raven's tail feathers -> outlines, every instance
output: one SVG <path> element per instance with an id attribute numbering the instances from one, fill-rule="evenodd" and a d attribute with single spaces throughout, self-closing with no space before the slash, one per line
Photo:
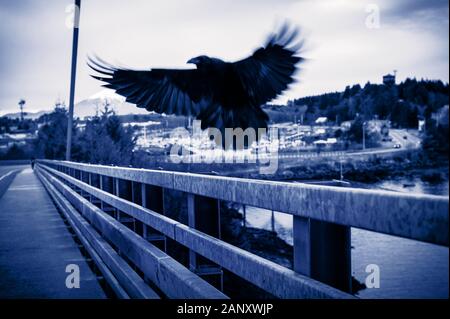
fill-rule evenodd
<path id="1" fill-rule="evenodd" d="M 217 144 L 221 143 L 222 148 L 227 149 L 246 149 L 251 147 L 252 143 L 258 141 L 263 134 L 267 133 L 267 123 L 269 118 L 265 112 L 259 107 L 248 106 L 244 108 L 234 109 L 226 109 L 218 105 L 207 108 L 201 112 L 198 117 L 201 121 L 202 130 L 209 129 L 210 138 L 215 139 Z M 216 135 L 219 131 L 221 136 L 214 136 L 214 132 L 210 129 L 216 128 Z"/>

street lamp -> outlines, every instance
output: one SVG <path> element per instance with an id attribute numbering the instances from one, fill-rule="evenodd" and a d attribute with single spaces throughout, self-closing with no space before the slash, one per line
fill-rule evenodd
<path id="1" fill-rule="evenodd" d="M 74 105 L 75 85 L 76 75 L 77 55 L 78 47 L 79 25 L 81 4 L 81 0 L 75 0 L 74 16 L 73 35 L 72 56 L 71 75 L 70 92 L 69 105 L 68 124 L 67 131 L 66 154 L 66 159 L 68 162 L 71 158 L 72 131 L 73 121 Z"/>
<path id="2" fill-rule="evenodd" d="M 26 102 L 24 99 L 21 99 L 18 104 L 19 104 L 20 112 L 20 114 L 21 122 L 25 121 L 24 120 L 24 114 L 23 109 Z"/>

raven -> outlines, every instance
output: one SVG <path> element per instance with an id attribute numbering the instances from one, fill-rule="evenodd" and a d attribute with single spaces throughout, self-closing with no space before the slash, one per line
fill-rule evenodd
<path id="1" fill-rule="evenodd" d="M 250 56 L 236 62 L 227 62 L 203 55 L 190 59 L 187 63 L 196 65 L 195 69 L 163 69 L 137 70 L 115 67 L 97 58 L 88 58 L 88 65 L 101 76 L 92 75 L 93 78 L 106 82 L 103 86 L 114 90 L 119 94 L 125 97 L 127 102 L 133 103 L 142 108 L 159 113 L 193 116 L 201 121 L 201 129 L 214 128 L 219 129 L 224 137 L 225 128 L 240 128 L 244 131 L 248 128 L 253 128 L 257 133 L 259 129 L 267 129 L 268 115 L 261 109 L 262 105 L 274 99 L 280 94 L 294 81 L 293 76 L 297 69 L 297 65 L 304 59 L 296 55 L 303 44 L 297 40 L 298 30 L 286 24 L 276 33 L 271 35 L 264 46 L 259 48 Z M 226 148 L 230 145 L 221 145 Z"/>

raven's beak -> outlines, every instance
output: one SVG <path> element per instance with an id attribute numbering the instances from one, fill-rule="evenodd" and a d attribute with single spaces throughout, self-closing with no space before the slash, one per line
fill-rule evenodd
<path id="1" fill-rule="evenodd" d="M 198 59 L 197 58 L 193 58 L 189 60 L 188 59 L 187 64 L 195 64 L 195 66 L 198 62 Z"/>

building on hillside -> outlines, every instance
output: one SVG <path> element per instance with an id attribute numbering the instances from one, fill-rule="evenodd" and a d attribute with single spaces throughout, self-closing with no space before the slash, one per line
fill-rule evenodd
<path id="1" fill-rule="evenodd" d="M 320 117 L 315 120 L 315 124 L 320 125 L 325 125 L 327 123 L 328 119 L 327 117 Z"/>
<path id="2" fill-rule="evenodd" d="M 371 132 L 380 134 L 383 138 L 389 136 L 389 130 L 391 126 L 391 122 L 387 120 L 380 120 L 376 119 L 378 120 L 370 120 L 366 122 L 366 126 L 367 132 Z"/>
<path id="3" fill-rule="evenodd" d="M 422 116 L 418 116 L 418 132 L 424 132 L 426 127 L 426 121 L 424 117 Z"/>
<path id="4" fill-rule="evenodd" d="M 314 141 L 313 143 L 315 147 L 319 149 L 323 148 L 330 149 L 337 145 L 338 144 L 338 140 L 335 138 L 326 138 L 328 139 L 323 139 Z"/>
<path id="5" fill-rule="evenodd" d="M 391 122 L 389 120 L 385 120 L 373 119 L 374 120 L 369 120 L 365 122 L 365 128 L 367 132 L 380 134 L 383 138 L 388 137 L 389 133 L 389 130 L 391 126 Z M 340 126 L 341 130 L 348 131 L 351 127 L 354 121 L 343 121 Z"/>
<path id="6" fill-rule="evenodd" d="M 396 81 L 396 76 L 391 74 L 388 74 L 383 76 L 383 84 L 386 85 L 395 85 Z"/>
<path id="7" fill-rule="evenodd" d="M 353 121 L 345 121 L 341 122 L 341 126 L 340 124 L 341 129 L 346 131 L 350 129 L 353 123 Z"/>

